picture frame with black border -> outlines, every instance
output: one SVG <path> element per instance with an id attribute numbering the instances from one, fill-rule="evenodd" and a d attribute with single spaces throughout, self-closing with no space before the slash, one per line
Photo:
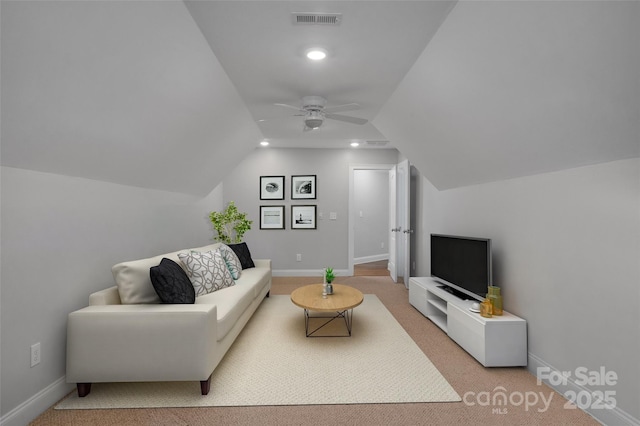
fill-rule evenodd
<path id="1" fill-rule="evenodd" d="M 277 229 L 281 230 L 285 229 L 285 205 L 271 206 L 260 206 L 260 229 L 262 230 Z"/>
<path id="2" fill-rule="evenodd" d="M 317 205 L 291 205 L 291 229 L 317 229 Z"/>
<path id="3" fill-rule="evenodd" d="M 317 199 L 317 175 L 291 175 L 291 200 L 300 199 Z"/>
<path id="4" fill-rule="evenodd" d="M 285 196 L 285 176 L 260 176 L 260 200 L 284 200 Z"/>

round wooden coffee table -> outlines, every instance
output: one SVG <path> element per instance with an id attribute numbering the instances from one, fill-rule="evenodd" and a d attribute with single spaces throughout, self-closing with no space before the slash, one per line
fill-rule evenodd
<path id="1" fill-rule="evenodd" d="M 295 289 L 291 294 L 291 299 L 294 304 L 304 309 L 305 323 L 305 331 L 307 337 L 346 337 L 351 336 L 353 312 L 353 308 L 361 304 L 363 300 L 363 294 L 355 288 L 339 284 L 333 284 L 333 294 L 323 297 L 323 284 L 312 284 Z M 347 330 L 347 334 L 339 335 L 313 335 L 319 330 L 333 321 L 340 318 L 344 319 Z M 327 320 L 310 332 L 310 318 L 322 318 Z M 326 312 L 334 312 L 335 316 L 311 316 L 309 311 Z"/>

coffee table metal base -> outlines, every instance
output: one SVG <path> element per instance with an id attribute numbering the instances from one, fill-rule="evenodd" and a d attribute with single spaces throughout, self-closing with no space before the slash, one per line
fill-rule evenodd
<path id="1" fill-rule="evenodd" d="M 310 311 L 304 308 L 306 337 L 351 337 L 353 314 L 353 309 L 350 309 L 342 311 L 337 311 L 334 316 L 314 316 L 310 315 Z M 316 335 L 317 332 L 335 320 L 341 319 L 340 318 L 344 319 L 346 327 L 347 334 L 331 335 L 319 334 L 321 335 Z M 327 320 L 310 332 L 310 319 L 324 319 Z"/>

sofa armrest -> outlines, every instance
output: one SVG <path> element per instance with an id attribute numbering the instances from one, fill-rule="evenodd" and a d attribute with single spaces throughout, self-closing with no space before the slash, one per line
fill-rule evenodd
<path id="1" fill-rule="evenodd" d="M 89 306 L 98 305 L 121 305 L 121 301 L 118 290 L 117 285 L 109 288 L 93 293 L 89 296 Z"/>
<path id="2" fill-rule="evenodd" d="M 69 314 L 67 328 L 67 381 L 71 383 L 151 381 L 206 380 L 215 368 L 217 343 L 217 306 L 203 304 L 183 305 L 162 304 L 158 305 L 108 305 L 90 306 Z"/>
<path id="3" fill-rule="evenodd" d="M 255 267 L 265 267 L 271 269 L 271 259 L 253 259 L 253 260 Z"/>

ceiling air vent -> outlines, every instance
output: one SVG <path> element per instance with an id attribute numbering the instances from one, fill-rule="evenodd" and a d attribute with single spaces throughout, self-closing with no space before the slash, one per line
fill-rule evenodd
<path id="1" fill-rule="evenodd" d="M 365 145 L 371 147 L 382 147 L 387 145 L 389 141 L 385 140 L 367 140 L 366 142 L 365 140 Z"/>
<path id="2" fill-rule="evenodd" d="M 339 25 L 342 18 L 342 14 L 338 13 L 292 13 L 293 21 L 294 24 L 315 25 L 313 24 L 330 25 Z"/>

